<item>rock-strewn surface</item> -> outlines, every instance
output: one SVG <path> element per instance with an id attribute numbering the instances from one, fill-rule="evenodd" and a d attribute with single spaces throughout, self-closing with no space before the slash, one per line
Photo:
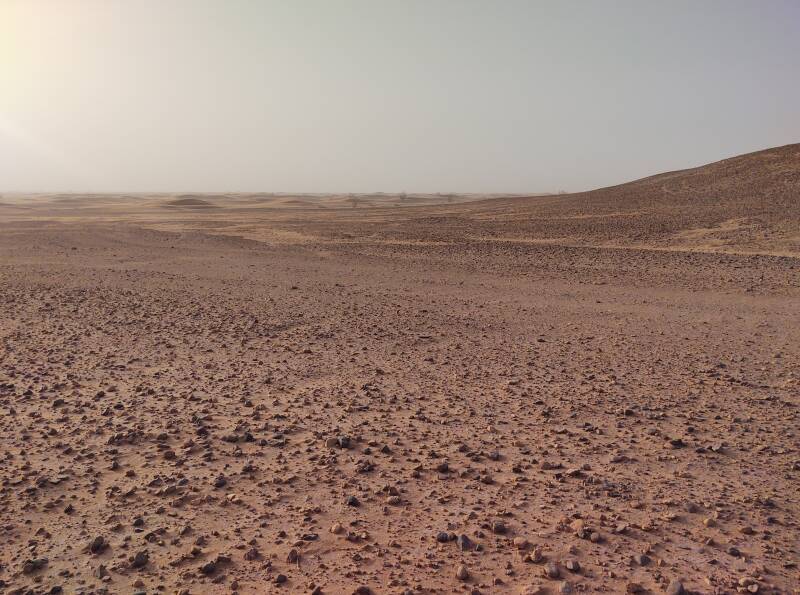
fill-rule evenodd
<path id="1" fill-rule="evenodd" d="M 800 531 L 800 261 L 795 257 L 550 244 L 459 236 L 457 219 L 442 219 L 446 242 L 431 232 L 429 243 L 397 240 L 425 236 L 432 220 L 369 210 L 333 216 L 325 212 L 254 214 L 252 221 L 237 220 L 223 209 L 199 213 L 156 208 L 148 215 L 125 203 L 110 216 L 68 220 L 39 206 L 0 225 L 0 590 L 9 593 L 89 592 L 244 593 L 539 593 L 604 592 L 793 593 L 800 582 L 798 535 Z"/>

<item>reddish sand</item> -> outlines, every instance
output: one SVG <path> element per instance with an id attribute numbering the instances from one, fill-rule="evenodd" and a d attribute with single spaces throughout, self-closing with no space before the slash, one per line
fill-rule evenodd
<path id="1" fill-rule="evenodd" d="M 794 145 L 586 194 L 531 198 L 377 197 L 369 207 L 338 197 L 204 196 L 4 196 L 0 207 L 0 593 L 171 593 L 530 593 L 604 592 L 797 593 L 800 582 L 800 146 Z"/>

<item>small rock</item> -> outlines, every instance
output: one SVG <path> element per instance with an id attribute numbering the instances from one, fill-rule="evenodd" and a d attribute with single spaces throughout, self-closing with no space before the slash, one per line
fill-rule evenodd
<path id="1" fill-rule="evenodd" d="M 149 555 L 147 551 L 143 550 L 136 553 L 131 563 L 131 567 L 137 569 L 143 568 L 148 564 L 149 560 Z"/>
<path id="2" fill-rule="evenodd" d="M 550 562 L 544 566 L 544 573 L 546 577 L 552 579 L 556 579 L 560 577 L 560 570 L 557 564 L 553 562 Z"/>
<path id="3" fill-rule="evenodd" d="M 573 559 L 568 559 L 564 564 L 567 569 L 571 572 L 576 573 L 580 572 L 581 567 L 578 561 Z"/>
<path id="4" fill-rule="evenodd" d="M 471 551 L 475 549 L 475 544 L 466 534 L 462 534 L 457 538 L 457 542 L 458 548 L 462 551 Z"/>
<path id="5" fill-rule="evenodd" d="M 216 561 L 210 561 L 200 566 L 199 571 L 203 574 L 207 576 L 213 574 L 217 569 L 217 565 Z"/>
<path id="6" fill-rule="evenodd" d="M 89 551 L 93 554 L 98 554 L 102 552 L 107 548 L 108 544 L 103 536 L 97 536 L 89 545 Z"/>
<path id="7" fill-rule="evenodd" d="M 46 558 L 40 558 L 36 559 L 32 559 L 25 562 L 22 570 L 23 574 L 30 574 L 41 569 L 47 565 L 48 561 Z"/>
<path id="8" fill-rule="evenodd" d="M 544 559 L 543 552 L 540 547 L 534 547 L 530 553 L 525 557 L 525 561 L 536 563 L 541 563 Z"/>

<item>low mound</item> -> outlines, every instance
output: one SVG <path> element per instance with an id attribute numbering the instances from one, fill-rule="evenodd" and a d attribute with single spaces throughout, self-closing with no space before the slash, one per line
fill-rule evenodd
<path id="1" fill-rule="evenodd" d="M 485 236 L 554 240 L 576 243 L 651 246 L 661 248 L 758 252 L 800 253 L 800 143 L 738 156 L 695 168 L 660 174 L 624 184 L 586 192 L 538 198 L 529 197 L 492 199 L 459 206 L 460 214 L 469 221 L 472 233 Z"/>
<path id="2" fill-rule="evenodd" d="M 164 206 L 175 207 L 205 208 L 217 208 L 216 206 L 204 199 L 195 197 L 183 197 L 166 202 Z"/>
<path id="3" fill-rule="evenodd" d="M 285 205 L 304 206 L 314 206 L 309 201 L 300 199 L 288 199 L 280 202 Z"/>

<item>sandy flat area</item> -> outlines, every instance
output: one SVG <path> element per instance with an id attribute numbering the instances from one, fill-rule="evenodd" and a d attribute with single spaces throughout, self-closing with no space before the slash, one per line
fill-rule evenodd
<path id="1" fill-rule="evenodd" d="M 794 145 L 586 194 L 524 197 L 352 196 L 196 195 L 2 196 L 0 204 L 0 592 L 11 593 L 654 593 L 798 593 L 800 580 L 800 146 Z"/>

